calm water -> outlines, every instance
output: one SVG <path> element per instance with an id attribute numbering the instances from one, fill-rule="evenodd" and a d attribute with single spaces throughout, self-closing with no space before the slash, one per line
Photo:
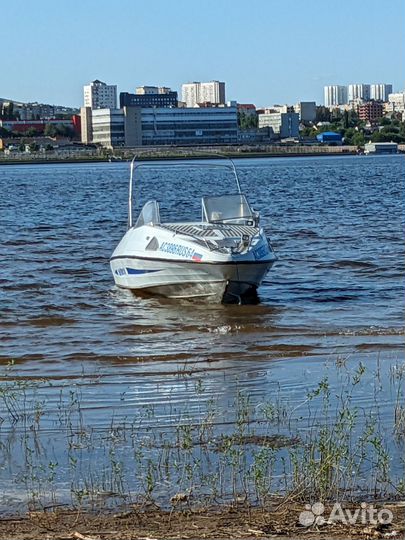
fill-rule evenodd
<path id="1" fill-rule="evenodd" d="M 237 161 L 242 185 L 255 209 L 259 209 L 279 259 L 259 291 L 260 305 L 230 306 L 139 298 L 114 286 L 108 258 L 125 231 L 128 164 L 5 166 L 0 168 L 1 293 L 0 358 L 3 365 L 12 360 L 16 364 L 4 374 L 3 381 L 38 381 L 35 397 L 46 411 L 41 442 L 60 464 L 64 458 L 56 421 L 61 402 L 72 388 L 80 388 L 81 410 L 85 423 L 102 431 L 115 421 L 137 414 L 141 408 L 153 407 L 156 423 L 165 427 L 174 421 L 173 410 L 196 419 L 214 398 L 225 419 L 232 422 L 232 404 L 241 391 L 256 404 L 277 393 L 293 408 L 299 405 L 326 374 L 338 394 L 343 384 L 335 364 L 337 360 L 354 369 L 361 360 L 368 370 L 354 401 L 365 410 L 373 406 L 376 369 L 380 374 L 379 414 L 393 463 L 403 454 L 403 443 L 392 442 L 394 392 L 389 378 L 393 366 L 404 361 L 404 282 L 405 160 L 404 156 L 362 157 L 251 159 Z M 199 216 L 200 195 L 218 192 L 233 180 L 197 169 L 183 175 L 166 169 L 145 173 L 143 184 L 135 189 L 142 202 L 157 196 L 162 202 L 162 217 L 178 215 L 187 219 Z M 9 494 L 23 470 L 22 450 L 15 450 L 12 464 L 1 461 L 0 480 Z M 6 438 L 20 429 L 5 422 L 1 436 Z M 0 416 L 5 419 L 11 402 L 0 400 Z M 103 454 L 91 457 L 102 464 Z M 62 471 L 59 483 L 67 482 Z"/>

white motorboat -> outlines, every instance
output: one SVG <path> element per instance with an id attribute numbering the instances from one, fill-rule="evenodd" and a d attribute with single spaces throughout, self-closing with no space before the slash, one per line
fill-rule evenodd
<path id="1" fill-rule="evenodd" d="M 132 211 L 134 171 L 142 167 L 151 167 L 147 162 L 135 163 L 135 157 L 131 163 L 128 208 L 128 229 L 111 256 L 110 265 L 117 286 L 135 291 L 142 291 L 172 298 L 189 298 L 208 297 L 218 300 L 240 301 L 244 296 L 254 293 L 277 258 L 260 224 L 260 215 L 250 207 L 246 197 L 241 191 L 238 175 L 233 161 L 229 159 L 229 164 L 208 164 L 214 169 L 219 166 L 224 167 L 232 172 L 236 181 L 237 193 L 224 195 L 206 196 L 202 198 L 202 216 L 200 221 L 186 222 L 161 222 L 158 202 L 152 199 L 144 205 L 137 220 L 133 225 Z M 195 166 L 187 163 L 186 168 Z M 197 166 L 205 167 L 206 163 Z"/>

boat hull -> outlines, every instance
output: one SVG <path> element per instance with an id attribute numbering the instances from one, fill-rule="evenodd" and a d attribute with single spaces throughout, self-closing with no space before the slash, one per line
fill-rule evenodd
<path id="1" fill-rule="evenodd" d="M 176 261 L 159 260 L 151 258 L 116 256 L 111 259 L 111 269 L 117 286 L 135 291 L 141 291 L 172 298 L 223 297 L 225 293 L 237 296 L 242 296 L 249 291 L 258 287 L 273 264 L 274 261 L 212 262 Z"/>

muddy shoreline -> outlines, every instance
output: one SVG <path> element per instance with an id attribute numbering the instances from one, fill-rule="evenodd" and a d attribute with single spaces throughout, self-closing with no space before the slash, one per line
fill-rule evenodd
<path id="1" fill-rule="evenodd" d="M 134 506 L 114 512 L 99 511 L 85 512 L 79 509 L 62 509 L 58 507 L 40 511 L 33 511 L 23 516 L 14 516 L 0 519 L 0 540 L 25 540 L 32 539 L 63 540 L 67 539 L 96 540 L 166 539 L 225 538 L 241 539 L 252 538 L 305 538 L 309 540 L 359 538 L 363 539 L 380 538 L 404 539 L 405 530 L 405 503 L 376 503 L 375 508 L 385 508 L 392 512 L 393 518 L 390 524 L 356 523 L 330 522 L 304 527 L 299 521 L 299 516 L 305 505 L 287 501 L 276 502 L 261 508 L 253 508 L 242 505 L 231 505 L 226 507 L 198 508 L 186 507 L 169 511 L 165 511 L 155 507 L 149 508 Z M 357 507 L 352 503 L 341 506 L 354 512 Z M 324 512 L 332 510 L 328 506 Z"/>

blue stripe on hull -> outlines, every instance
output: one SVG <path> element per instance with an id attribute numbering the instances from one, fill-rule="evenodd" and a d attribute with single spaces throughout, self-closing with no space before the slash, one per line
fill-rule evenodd
<path id="1" fill-rule="evenodd" d="M 150 273 L 160 272 L 160 269 L 154 270 L 145 270 L 130 268 L 127 267 L 126 270 L 128 275 L 140 275 Z"/>

